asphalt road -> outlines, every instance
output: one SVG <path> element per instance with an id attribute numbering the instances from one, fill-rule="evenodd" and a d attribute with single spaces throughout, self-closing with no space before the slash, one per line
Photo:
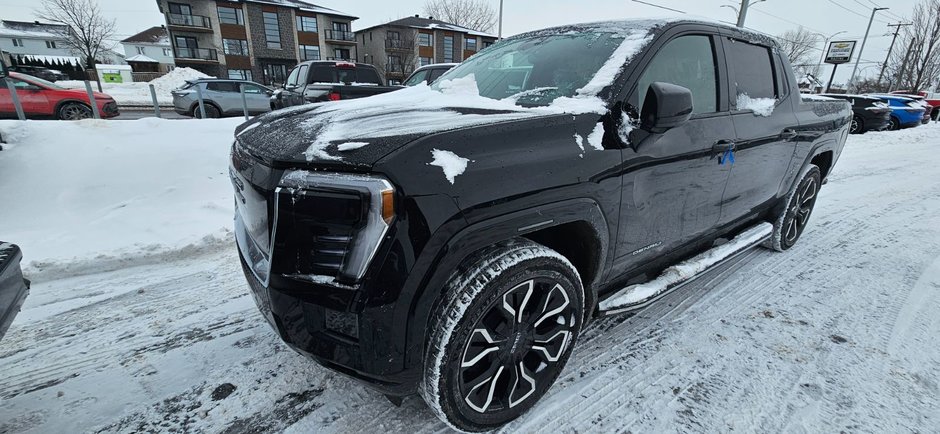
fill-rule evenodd
<path id="1" fill-rule="evenodd" d="M 116 120 L 135 120 L 148 117 L 154 117 L 156 113 L 151 109 L 136 109 L 121 108 L 119 116 L 112 119 Z M 177 114 L 172 108 L 161 108 L 160 113 L 161 117 L 167 119 L 189 119 L 189 117 Z"/>

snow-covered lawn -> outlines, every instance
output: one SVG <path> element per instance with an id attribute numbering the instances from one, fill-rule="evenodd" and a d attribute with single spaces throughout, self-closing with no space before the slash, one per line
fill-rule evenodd
<path id="1" fill-rule="evenodd" d="M 190 68 L 180 67 L 165 75 L 148 82 L 112 83 L 102 83 L 103 92 L 113 97 L 120 106 L 152 106 L 152 97 L 148 86 L 153 83 L 159 106 L 172 106 L 173 102 L 172 91 L 185 84 L 186 80 L 193 80 L 208 77 L 207 75 Z M 62 80 L 55 83 L 66 88 L 85 89 L 84 81 Z M 97 84 L 92 82 L 92 89 L 97 91 Z"/>
<path id="2" fill-rule="evenodd" d="M 147 432 L 151 431 L 228 432 L 428 432 L 447 431 L 418 398 L 410 398 L 398 409 L 376 392 L 289 351 L 258 313 L 244 283 L 232 242 L 201 242 L 203 237 L 224 234 L 232 218 L 225 160 L 236 121 L 143 121 L 117 126 L 101 122 L 57 123 L 51 128 L 34 121 L 12 131 L 14 147 L 0 153 L 0 239 L 21 243 L 29 261 L 49 262 L 28 267 L 36 281 L 25 308 L 0 344 L 0 432 Z M 822 191 L 810 226 L 798 245 L 785 254 L 756 249 L 631 317 L 611 317 L 594 322 L 583 334 L 565 371 L 537 408 L 506 428 L 506 432 L 933 432 L 940 424 L 940 208 L 940 126 L 932 125 L 909 130 L 852 136 L 827 186 Z M 201 246 L 173 261 L 170 253 L 193 243 Z M 101 268 L 94 265 L 96 255 L 119 257 L 127 264 L 106 260 Z M 152 251 L 161 252 L 158 262 L 138 259 Z M 14 123 L 0 123 L 5 138 Z M 96 136 L 107 143 L 89 143 Z"/>

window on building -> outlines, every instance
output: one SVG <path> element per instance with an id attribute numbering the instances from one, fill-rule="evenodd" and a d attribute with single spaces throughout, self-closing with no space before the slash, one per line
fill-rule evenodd
<path id="1" fill-rule="evenodd" d="M 445 63 L 450 63 L 454 62 L 454 36 L 444 36 L 443 41 L 443 58 Z"/>
<path id="2" fill-rule="evenodd" d="M 685 87 L 691 90 L 693 98 L 693 113 L 708 113 L 717 111 L 718 91 L 717 71 L 711 38 L 707 36 L 693 35 L 680 37 L 669 42 L 657 52 L 656 56 L 650 63 L 639 80 L 636 94 L 638 98 L 638 108 L 642 109 L 649 86 L 654 82 L 665 82 Z"/>
<path id="3" fill-rule="evenodd" d="M 224 54 L 228 55 L 232 55 L 249 56 L 248 45 L 247 40 L 231 39 L 223 39 L 223 48 Z"/>
<path id="4" fill-rule="evenodd" d="M 299 45 L 300 53 L 301 60 L 307 61 L 308 60 L 315 61 L 321 59 L 320 50 L 320 46 L 303 45 Z"/>
<path id="5" fill-rule="evenodd" d="M 425 33 L 418 33 L 418 38 L 419 46 L 423 46 L 428 47 L 432 46 L 432 41 L 431 34 Z"/>
<path id="6" fill-rule="evenodd" d="M 316 17 L 302 16 L 296 16 L 297 26 L 297 31 L 302 32 L 318 32 L 317 23 Z"/>
<path id="7" fill-rule="evenodd" d="M 168 48 L 163 48 L 163 55 L 168 57 L 171 56 L 172 56 L 172 49 Z"/>
<path id="8" fill-rule="evenodd" d="M 192 11 L 190 5 L 174 3 L 168 3 L 168 9 L 171 14 L 184 15 L 192 15 Z"/>
<path id="9" fill-rule="evenodd" d="M 419 57 L 419 66 L 424 66 L 429 65 L 433 63 L 433 61 L 431 57 Z"/>
<path id="10" fill-rule="evenodd" d="M 350 54 L 350 50 L 346 49 L 343 49 L 337 48 L 335 49 L 334 50 L 334 56 L 335 60 L 351 60 Z"/>
<path id="11" fill-rule="evenodd" d="M 466 50 L 473 51 L 477 51 L 477 39 L 475 38 L 469 38 L 467 39 L 466 40 Z"/>
<path id="12" fill-rule="evenodd" d="M 57 48 L 56 46 L 56 42 L 54 41 L 45 41 L 47 48 L 53 49 Z"/>
<path id="13" fill-rule="evenodd" d="M 341 22 L 332 22 L 333 30 L 340 32 L 349 32 L 349 23 Z"/>
<path id="14" fill-rule="evenodd" d="M 282 48 L 281 44 L 279 22 L 277 13 L 267 12 L 263 12 L 263 22 L 267 48 L 274 49 L 280 49 Z"/>
<path id="15" fill-rule="evenodd" d="M 145 55 L 145 47 L 137 46 L 136 48 L 137 54 L 141 55 Z"/>
<path id="16" fill-rule="evenodd" d="M 23 47 L 23 43 L 22 39 L 18 39 L 14 38 L 15 39 L 12 39 L 14 48 L 15 47 Z"/>
<path id="17" fill-rule="evenodd" d="M 482 45 L 484 49 L 489 47 L 493 45 L 494 42 L 492 41 L 483 41 Z"/>
<path id="18" fill-rule="evenodd" d="M 234 69 L 230 69 L 228 72 L 228 79 L 248 80 L 252 80 L 252 75 L 251 70 L 242 69 L 238 70 Z M 246 93 L 248 93 L 247 90 L 246 88 Z"/>
<path id="19" fill-rule="evenodd" d="M 777 98 L 775 83 L 775 74 L 769 48 L 733 39 L 730 44 L 726 44 L 726 51 L 729 58 L 729 65 L 734 65 L 732 72 L 736 86 L 734 100 L 738 96 L 745 94 L 753 98 Z"/>
<path id="20" fill-rule="evenodd" d="M 218 7 L 218 14 L 220 23 L 225 24 L 244 25 L 244 21 L 243 10 L 239 8 L 222 7 Z"/>

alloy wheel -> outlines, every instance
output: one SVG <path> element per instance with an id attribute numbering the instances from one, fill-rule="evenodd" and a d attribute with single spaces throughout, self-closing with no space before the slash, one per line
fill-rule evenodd
<path id="1" fill-rule="evenodd" d="M 790 206 L 787 218 L 784 224 L 784 231 L 783 235 L 787 244 L 793 244 L 804 230 L 807 224 L 815 203 L 818 191 L 818 183 L 815 177 L 807 177 L 800 186 L 798 192 Z"/>
<path id="2" fill-rule="evenodd" d="M 546 389 L 563 366 L 559 361 L 574 336 L 576 324 L 575 307 L 560 284 L 548 278 L 535 278 L 517 285 L 493 302 L 475 325 L 464 348 L 458 375 L 460 394 L 468 406 L 477 412 L 486 414 L 504 411 L 523 403 L 540 389 Z"/>
<path id="3" fill-rule="evenodd" d="M 87 107 L 82 105 L 76 104 L 68 104 L 61 109 L 61 118 L 64 120 L 79 120 L 86 119 L 91 117 L 91 110 Z"/>
<path id="4" fill-rule="evenodd" d="M 856 134 L 860 133 L 860 125 L 859 121 L 857 117 L 853 117 L 851 124 L 851 126 L 850 133 L 855 134 Z"/>

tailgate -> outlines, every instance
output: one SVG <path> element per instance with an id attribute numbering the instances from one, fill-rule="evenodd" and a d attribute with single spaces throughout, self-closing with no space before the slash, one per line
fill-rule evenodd
<path id="1" fill-rule="evenodd" d="M 8 243 L 0 242 L 0 339 L 4 335 L 24 302 L 29 290 L 29 282 L 24 279 L 21 270 L 20 265 L 22 254 L 18 246 Z"/>

